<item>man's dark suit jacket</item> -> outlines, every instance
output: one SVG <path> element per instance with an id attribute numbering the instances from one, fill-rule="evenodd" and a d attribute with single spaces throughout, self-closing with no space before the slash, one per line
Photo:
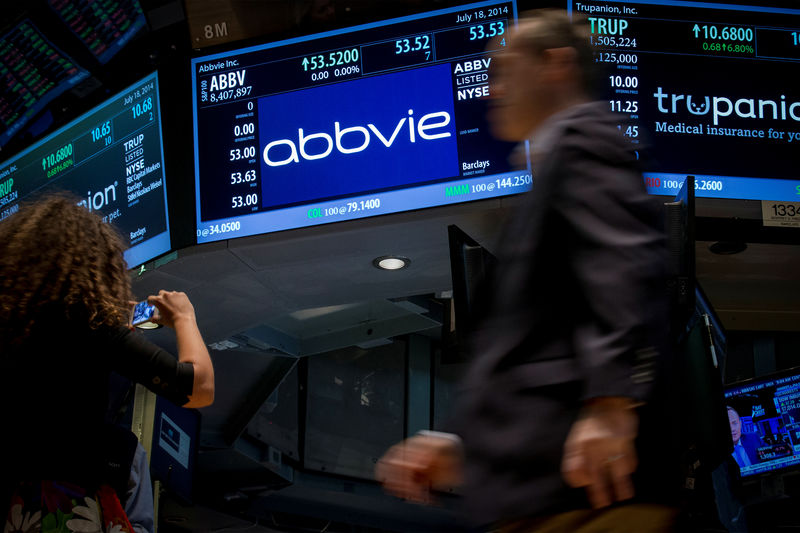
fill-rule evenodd
<path id="1" fill-rule="evenodd" d="M 585 399 L 606 396 L 626 396 L 646 402 L 650 396 L 656 359 L 663 353 L 666 316 L 663 215 L 658 203 L 646 193 L 634 147 L 618 133 L 619 117 L 606 112 L 607 104 L 598 102 L 577 106 L 552 117 L 533 138 L 533 187 L 504 233 L 491 292 L 489 311 L 472 342 L 473 362 L 464 383 L 456 421 L 467 452 L 465 505 L 469 513 L 480 523 L 588 506 L 583 490 L 568 489 L 560 473 L 563 443 Z"/>
<path id="2" fill-rule="evenodd" d="M 751 465 L 755 465 L 759 463 L 760 459 L 758 455 L 758 448 L 763 445 L 759 436 L 757 433 L 742 433 L 740 437 L 740 442 L 749 460 Z M 736 459 L 735 454 L 733 459 Z"/>

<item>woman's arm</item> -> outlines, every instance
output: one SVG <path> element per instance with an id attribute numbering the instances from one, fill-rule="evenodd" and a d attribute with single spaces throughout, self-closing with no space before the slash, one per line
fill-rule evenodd
<path id="1" fill-rule="evenodd" d="M 184 407 L 203 407 L 213 403 L 215 386 L 213 366 L 207 349 L 197 325 L 194 309 L 186 294 L 182 292 L 161 290 L 158 294 L 149 296 L 147 300 L 158 308 L 158 314 L 153 318 L 154 322 L 173 328 L 176 332 L 179 362 L 191 364 L 194 370 L 194 377 L 192 393 Z"/>

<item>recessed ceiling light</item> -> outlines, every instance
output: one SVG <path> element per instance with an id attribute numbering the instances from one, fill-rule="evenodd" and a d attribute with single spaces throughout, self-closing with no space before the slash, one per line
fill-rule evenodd
<path id="1" fill-rule="evenodd" d="M 408 267 L 411 262 L 409 258 L 398 256 L 387 255 L 373 259 L 373 265 L 377 268 L 385 270 L 397 270 Z"/>

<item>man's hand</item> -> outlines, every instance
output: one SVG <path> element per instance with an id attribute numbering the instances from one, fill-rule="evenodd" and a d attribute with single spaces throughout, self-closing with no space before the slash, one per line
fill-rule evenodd
<path id="1" fill-rule="evenodd" d="M 595 399 L 585 406 L 581 414 L 572 427 L 564 445 L 564 454 L 562 464 L 562 474 L 567 484 L 573 487 L 585 487 L 591 505 L 595 508 L 606 507 L 614 502 L 633 498 L 634 488 L 630 477 L 637 467 L 637 461 L 634 444 L 638 429 L 638 417 L 630 400 L 626 398 L 607 397 Z"/>
<path id="2" fill-rule="evenodd" d="M 375 472 L 376 479 L 384 485 L 385 490 L 398 497 L 420 503 L 431 503 L 431 489 L 443 489 L 459 485 L 462 479 L 463 451 L 458 441 L 442 437 L 426 435 L 417 435 L 397 444 L 388 450 L 377 464 Z"/>

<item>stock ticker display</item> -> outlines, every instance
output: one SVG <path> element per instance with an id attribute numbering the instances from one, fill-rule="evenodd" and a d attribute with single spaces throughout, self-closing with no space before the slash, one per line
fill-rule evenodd
<path id="1" fill-rule="evenodd" d="M 131 268 L 170 250 L 170 239 L 168 223 L 157 76 L 154 72 L 5 162 L 0 162 L 0 221 L 20 210 L 22 202 L 47 192 L 66 191 L 77 196 L 78 204 L 101 215 L 104 220 L 117 226 L 128 248 L 124 257 Z"/>
<path id="2" fill-rule="evenodd" d="M 515 146 L 492 139 L 485 120 L 489 68 L 493 54 L 486 52 L 488 42 L 495 38 L 501 47 L 516 15 L 516 4 L 509 1 L 489 1 L 192 59 L 192 66 L 198 243 L 511 194 L 531 188 L 531 170 L 514 171 L 507 160 Z"/>
<path id="3" fill-rule="evenodd" d="M 588 18 L 596 61 L 607 67 L 606 86 L 610 109 L 631 119 L 619 128 L 631 141 L 653 149 L 645 183 L 652 194 L 675 195 L 686 175 L 696 175 L 696 196 L 703 197 L 800 202 L 798 155 L 800 144 L 800 77 L 796 76 L 800 61 L 800 10 L 688 1 L 645 0 L 569 1 L 570 11 Z"/>
<path id="4" fill-rule="evenodd" d="M 89 76 L 88 72 L 80 67 L 68 56 L 52 44 L 30 20 L 25 19 L 0 38 L 0 82 L 5 87 L 0 96 L 0 147 L 4 144 L 51 101 Z"/>
<path id="5" fill-rule="evenodd" d="M 49 6 L 74 35 L 79 39 L 100 63 L 105 64 L 139 32 L 147 26 L 143 10 L 138 0 L 47 0 Z"/>

